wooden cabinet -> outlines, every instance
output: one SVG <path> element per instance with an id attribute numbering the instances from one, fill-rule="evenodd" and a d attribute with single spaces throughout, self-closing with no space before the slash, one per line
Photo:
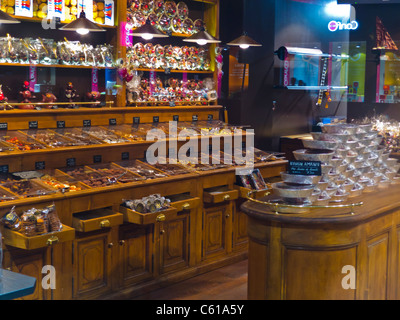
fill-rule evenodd
<path id="1" fill-rule="evenodd" d="M 92 234 L 79 234 L 74 241 L 73 248 L 73 267 L 74 271 L 73 278 L 73 298 L 90 298 L 98 296 L 111 290 L 112 262 L 113 250 L 114 244 L 112 240 L 110 231 L 104 231 L 100 232 L 95 232 Z"/>

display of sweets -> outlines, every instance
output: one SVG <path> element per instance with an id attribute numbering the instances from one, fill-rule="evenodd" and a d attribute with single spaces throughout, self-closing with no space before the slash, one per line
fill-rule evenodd
<path id="1" fill-rule="evenodd" d="M 171 0 L 128 0 L 127 13 L 127 22 L 131 28 L 136 28 L 145 24 L 148 19 L 152 25 L 164 32 L 170 32 L 190 35 L 199 32 L 202 28 L 206 28 L 203 20 L 201 19 L 192 20 L 189 16 L 190 12 L 185 2 L 181 1 L 177 3 Z"/>
<path id="2" fill-rule="evenodd" d="M 51 232 L 56 232 L 62 230 L 62 225 L 57 213 L 55 205 L 54 204 L 40 209 L 32 208 L 24 212 L 19 216 L 16 212 L 14 207 L 7 213 L 3 217 L 1 221 L 4 225 L 6 227 L 12 230 L 17 231 L 28 237 L 44 234 Z"/>
<path id="3" fill-rule="evenodd" d="M 167 209 L 170 205 L 170 200 L 165 198 L 158 194 L 154 194 L 147 197 L 144 197 L 140 199 L 132 200 L 123 200 L 123 204 L 122 205 L 132 210 L 136 211 L 140 213 L 152 213 Z"/>

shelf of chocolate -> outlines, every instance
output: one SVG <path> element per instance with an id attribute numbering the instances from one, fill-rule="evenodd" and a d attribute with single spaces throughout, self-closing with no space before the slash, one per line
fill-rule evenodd
<path id="1" fill-rule="evenodd" d="M 99 173 L 104 177 L 108 177 L 107 178 L 108 185 L 113 185 L 118 183 L 121 184 L 142 181 L 145 179 L 141 176 L 132 172 L 125 168 L 115 163 L 109 163 L 107 164 L 98 164 L 90 165 L 89 168 L 94 170 Z"/>
<path id="2" fill-rule="evenodd" d="M 122 161 L 118 163 L 118 165 L 129 171 L 142 177 L 147 180 L 149 180 L 168 177 L 168 175 L 162 171 L 155 168 L 138 160 L 128 160 L 126 161 Z"/>
<path id="3" fill-rule="evenodd" d="M 27 236 L 17 231 L 12 230 L 5 227 L 3 229 L 4 244 L 14 247 L 22 249 L 29 250 L 37 249 L 51 246 L 56 244 L 61 243 L 68 241 L 72 241 L 75 237 L 75 229 L 63 224 L 61 230 L 38 235 L 31 236 Z"/>
<path id="4" fill-rule="evenodd" d="M 142 225 L 152 224 L 162 222 L 171 219 L 175 218 L 178 211 L 177 208 L 173 207 L 172 206 L 166 209 L 155 212 L 149 213 L 141 213 L 121 205 L 118 210 L 123 214 L 124 220 L 125 222 L 137 224 Z"/>
<path id="5" fill-rule="evenodd" d="M 40 183 L 44 184 L 53 189 L 62 193 L 69 192 L 74 192 L 88 189 L 89 187 L 81 182 L 74 179 L 60 170 L 58 169 L 49 169 L 47 170 L 41 170 L 40 173 L 43 174 L 40 178 Z"/>
<path id="6" fill-rule="evenodd" d="M 81 128 L 80 131 L 89 135 L 93 138 L 103 141 L 103 143 L 109 144 L 113 144 L 130 142 L 131 141 L 105 128 L 97 126 L 93 126 L 95 127 L 85 127 Z"/>
<path id="7" fill-rule="evenodd" d="M 86 131 L 82 130 L 82 128 L 78 127 L 80 128 L 63 128 L 55 129 L 54 131 L 59 135 L 71 140 L 75 141 L 77 144 L 89 146 L 87 145 L 96 145 L 105 143 L 101 140 L 91 135 Z"/>
<path id="8" fill-rule="evenodd" d="M 18 180 L 8 181 L 2 184 L 1 187 L 12 194 L 16 195 L 20 198 L 28 198 L 44 196 L 53 194 L 57 191 L 50 186 L 43 184 L 40 180 L 36 179 L 31 179 L 29 180 L 24 179 Z"/>
<path id="9" fill-rule="evenodd" d="M 110 209 L 104 208 L 77 213 L 73 215 L 72 225 L 75 230 L 79 232 L 88 232 L 116 226 L 123 224 L 124 219 L 122 213 L 115 212 Z"/>
<path id="10" fill-rule="evenodd" d="M 204 189 L 203 194 L 203 201 L 206 203 L 221 203 L 227 201 L 235 200 L 239 198 L 239 194 L 238 190 L 234 189 L 233 190 L 226 186 L 218 186 L 216 187 L 215 187 Z"/>
<path id="11" fill-rule="evenodd" d="M 63 136 L 52 130 L 46 129 L 38 129 L 34 130 L 25 130 L 21 132 L 48 147 L 53 148 L 69 147 L 82 146 L 87 145 L 83 141 L 74 139 L 67 137 Z"/>
<path id="12" fill-rule="evenodd" d="M 21 132 L 17 131 L 13 131 L 7 130 L 8 131 L 1 132 L 0 135 L 0 140 L 6 143 L 6 144 L 11 145 L 16 149 L 22 151 L 29 151 L 45 149 L 47 146 L 43 144 L 31 137 Z"/>

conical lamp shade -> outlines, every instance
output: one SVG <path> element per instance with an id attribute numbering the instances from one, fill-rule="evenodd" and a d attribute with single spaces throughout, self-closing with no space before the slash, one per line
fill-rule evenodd
<path id="1" fill-rule="evenodd" d="M 88 19 L 87 19 L 84 11 L 83 10 L 80 14 L 79 18 L 60 28 L 60 30 L 71 31 L 75 31 L 84 29 L 93 32 L 97 32 L 106 31 L 106 30 L 102 28 Z"/>
<path id="2" fill-rule="evenodd" d="M 199 44 L 216 43 L 220 43 L 221 41 L 215 38 L 208 33 L 207 33 L 204 29 L 200 31 L 187 38 L 183 39 L 183 41 L 188 42 L 194 42 Z"/>
<path id="3" fill-rule="evenodd" d="M 150 22 L 150 20 L 147 20 L 145 24 L 140 27 L 139 27 L 136 29 L 131 33 L 133 36 L 137 36 L 146 38 L 146 36 L 150 39 L 154 37 L 159 38 L 164 38 L 169 37 L 168 35 L 162 32 L 153 26 Z"/>
<path id="4" fill-rule="evenodd" d="M 5 24 L 15 24 L 20 23 L 20 21 L 12 17 L 8 14 L 0 10 L 0 23 Z"/>
<path id="5" fill-rule="evenodd" d="M 238 46 L 249 47 L 253 47 L 257 46 L 258 47 L 263 46 L 245 34 L 228 43 L 227 44 L 227 45 L 232 46 Z"/>

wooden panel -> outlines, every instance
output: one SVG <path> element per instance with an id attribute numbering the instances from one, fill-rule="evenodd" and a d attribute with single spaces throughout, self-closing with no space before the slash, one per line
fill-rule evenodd
<path id="1" fill-rule="evenodd" d="M 357 248 L 355 247 L 339 250 L 330 250 L 324 251 L 311 248 L 300 249 L 284 247 L 283 272 L 283 299 L 294 300 L 354 300 L 356 295 L 356 290 L 352 289 L 344 289 L 342 286 L 342 279 L 347 275 L 342 273 L 343 266 L 350 265 L 356 267 Z"/>
<path id="2" fill-rule="evenodd" d="M 140 226 L 138 225 L 125 225 L 120 227 L 119 234 L 119 280 L 119 284 L 124 287 L 153 277 L 153 272 L 152 274 L 153 266 L 152 258 L 153 250 L 153 225 Z"/>
<path id="3" fill-rule="evenodd" d="M 23 256 L 12 256 L 11 265 L 11 271 L 16 272 L 37 278 L 35 292 L 18 300 L 41 300 L 50 298 L 50 290 L 43 290 L 41 281 L 43 276 L 42 271 L 43 266 L 47 264 L 48 251 L 46 249 L 42 249 L 34 252 L 30 254 L 26 254 Z"/>
<path id="4" fill-rule="evenodd" d="M 267 298 L 266 296 L 267 290 L 266 290 L 268 283 L 267 279 L 269 274 L 270 274 L 268 266 L 269 254 L 270 250 L 268 245 L 264 245 L 250 240 L 249 243 L 248 275 L 248 300 L 263 300 Z"/>
<path id="5" fill-rule="evenodd" d="M 180 214 L 179 218 L 161 223 L 159 227 L 160 229 L 160 274 L 177 270 L 182 268 L 188 266 L 189 260 L 188 248 L 189 242 L 188 234 L 189 220 L 189 214 Z"/>
<path id="6" fill-rule="evenodd" d="M 97 235 L 81 238 L 75 241 L 74 260 L 75 269 L 74 284 L 74 297 L 81 298 L 86 296 L 97 295 L 105 292 L 110 289 L 109 268 L 110 262 L 109 233 L 102 233 Z"/>
<path id="7" fill-rule="evenodd" d="M 226 220 L 228 213 L 228 206 L 217 206 L 219 207 L 204 208 L 203 225 L 203 239 L 202 258 L 205 259 L 212 257 L 216 255 L 225 254 L 227 249 L 226 246 L 227 239 L 226 228 Z"/>
<path id="8" fill-rule="evenodd" d="M 239 205 L 237 205 L 235 212 L 234 210 L 233 223 L 233 246 L 237 248 L 240 247 L 246 247 L 248 242 L 247 221 L 247 215 L 243 212 L 238 209 Z"/>
<path id="9" fill-rule="evenodd" d="M 389 255 L 389 233 L 385 233 L 370 239 L 367 243 L 367 295 L 366 299 L 373 300 L 379 300 L 387 298 L 388 277 Z"/>

